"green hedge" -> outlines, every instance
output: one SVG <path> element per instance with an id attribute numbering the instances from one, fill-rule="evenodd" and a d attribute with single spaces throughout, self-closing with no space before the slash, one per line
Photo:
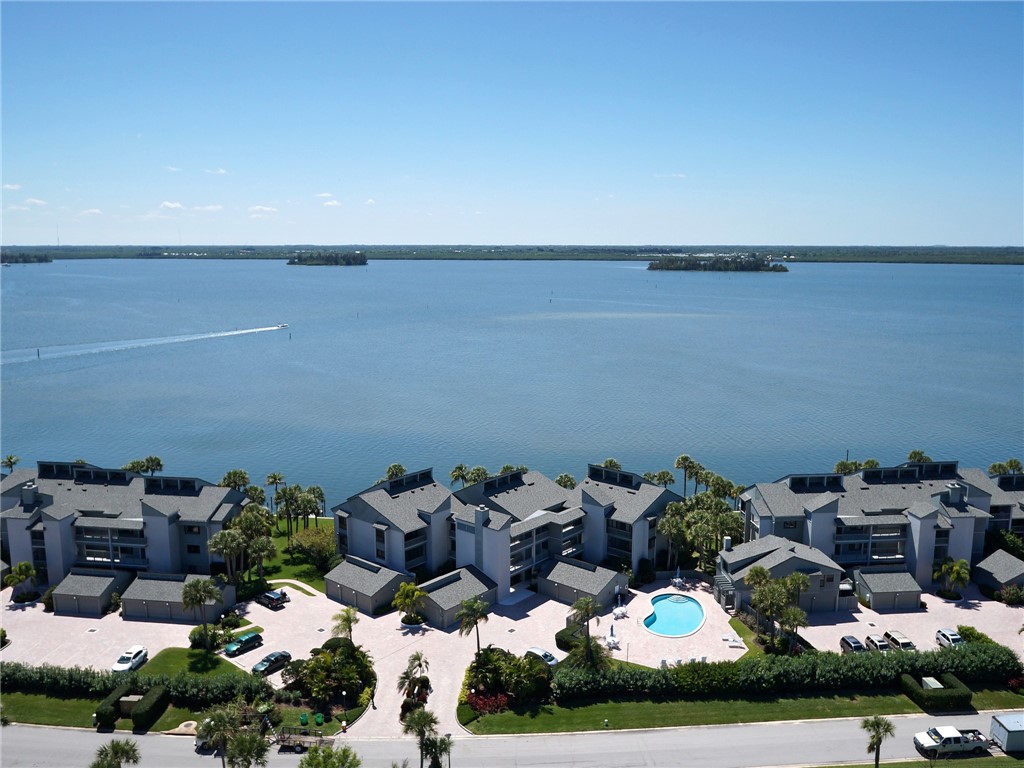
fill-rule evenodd
<path id="1" fill-rule="evenodd" d="M 583 646 L 585 641 L 585 637 L 579 625 L 573 624 L 555 633 L 555 645 L 562 651 L 569 652 L 578 647 Z"/>
<path id="2" fill-rule="evenodd" d="M 457 718 L 460 725 L 465 726 L 476 720 L 479 716 L 473 708 L 467 703 L 460 703 L 457 707 Z"/>
<path id="3" fill-rule="evenodd" d="M 194 710 L 200 710 L 232 700 L 239 696 L 248 701 L 271 697 L 272 690 L 265 677 L 228 675 L 204 676 L 181 671 L 173 676 L 151 676 L 134 673 L 116 673 L 76 667 L 67 668 L 45 665 L 35 667 L 15 662 L 1 662 L 0 667 L 0 690 L 83 698 L 98 698 L 109 694 L 121 685 L 128 686 L 129 692 L 144 693 L 158 685 L 166 687 L 171 703 Z"/>
<path id="4" fill-rule="evenodd" d="M 591 699 L 725 697 L 737 694 L 796 694 L 847 689 L 866 690 L 897 687 L 903 674 L 916 678 L 949 674 L 964 682 L 1005 685 L 1008 680 L 1021 674 L 1021 663 L 1014 652 L 1002 645 L 978 643 L 954 651 L 865 654 L 808 653 L 798 656 L 760 656 L 731 661 L 685 664 L 667 670 L 619 666 L 603 672 L 557 666 L 552 683 L 553 697 L 560 703 Z"/>
<path id="5" fill-rule="evenodd" d="M 131 689 L 130 685 L 125 684 L 117 687 L 99 704 L 95 712 L 98 727 L 112 728 L 120 717 L 119 699 L 130 694 Z"/>
<path id="6" fill-rule="evenodd" d="M 925 689 L 918 679 L 908 674 L 901 675 L 901 688 L 908 697 L 923 710 L 927 712 L 952 711 L 961 711 L 970 709 L 973 692 L 952 674 L 946 673 L 939 676 L 939 681 L 944 687 L 940 689 Z"/>
<path id="7" fill-rule="evenodd" d="M 156 685 L 149 689 L 136 704 L 132 711 L 131 716 L 134 728 L 140 730 L 147 730 L 164 712 L 169 702 L 169 695 L 166 687 L 162 685 Z"/>

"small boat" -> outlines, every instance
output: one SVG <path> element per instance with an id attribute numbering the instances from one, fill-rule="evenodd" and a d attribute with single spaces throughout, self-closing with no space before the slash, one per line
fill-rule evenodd
<path id="1" fill-rule="evenodd" d="M 279 324 L 278 323 L 277 328 L 281 329 L 289 327 L 287 323 L 282 323 L 284 324 Z"/>

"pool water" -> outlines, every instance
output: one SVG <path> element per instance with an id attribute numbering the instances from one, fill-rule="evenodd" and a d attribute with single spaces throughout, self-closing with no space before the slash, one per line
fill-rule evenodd
<path id="1" fill-rule="evenodd" d="M 654 634 L 670 637 L 682 637 L 690 635 L 700 629 L 706 619 L 702 606 L 693 598 L 687 596 L 670 594 L 655 597 L 652 601 L 653 612 L 645 618 L 644 623 L 645 627 Z"/>

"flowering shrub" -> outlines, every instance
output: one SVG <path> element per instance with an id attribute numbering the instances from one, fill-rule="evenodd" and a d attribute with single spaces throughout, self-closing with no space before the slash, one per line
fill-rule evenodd
<path id="1" fill-rule="evenodd" d="M 1013 692 L 1019 694 L 1024 687 L 1024 677 L 1017 676 L 1009 679 L 1006 686 Z"/>
<path id="2" fill-rule="evenodd" d="M 478 715 L 491 714 L 497 713 L 508 709 L 508 705 L 509 697 L 503 693 L 470 693 L 467 698 L 467 702 Z"/>

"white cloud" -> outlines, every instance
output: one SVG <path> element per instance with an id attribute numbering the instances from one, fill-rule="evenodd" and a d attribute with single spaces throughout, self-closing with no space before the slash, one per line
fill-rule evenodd
<path id="1" fill-rule="evenodd" d="M 368 198 L 365 202 L 366 205 L 375 205 L 375 200 L 372 198 Z"/>
<path id="2" fill-rule="evenodd" d="M 22 206 L 12 205 L 8 207 L 8 210 L 13 211 L 26 211 L 30 210 L 27 206 Z"/>
<path id="3" fill-rule="evenodd" d="M 223 206 L 218 204 L 211 204 L 213 205 L 197 206 L 193 206 L 193 210 L 198 211 L 203 211 L 212 212 L 219 211 L 223 210 Z"/>
<path id="4" fill-rule="evenodd" d="M 14 190 L 12 191 L 20 190 L 23 186 L 19 184 L 9 183 L 7 184 L 3 184 L 3 189 L 8 190 Z"/>
<path id="5" fill-rule="evenodd" d="M 340 201 L 332 199 L 325 202 L 323 204 L 324 207 L 340 207 L 343 205 Z"/>
<path id="6" fill-rule="evenodd" d="M 46 201 L 40 199 L 34 198 L 29 198 L 25 200 L 25 204 L 39 206 L 43 206 L 47 205 Z"/>
<path id="7" fill-rule="evenodd" d="M 204 169 L 204 172 L 208 174 L 219 175 L 223 175 L 228 174 L 226 170 L 222 168 L 218 168 L 214 170 L 208 169 Z"/>
<path id="8" fill-rule="evenodd" d="M 179 172 L 183 169 L 177 167 L 171 166 L 165 166 L 165 170 L 169 172 Z"/>
<path id="9" fill-rule="evenodd" d="M 332 198 L 334 197 L 332 193 L 327 192 L 323 192 L 315 195 L 315 197 L 322 198 Z"/>
<path id="10" fill-rule="evenodd" d="M 251 213 L 259 214 L 260 213 L 276 213 L 278 209 L 268 206 L 259 205 L 249 206 L 248 211 Z"/>
<path id="11" fill-rule="evenodd" d="M 171 209 L 175 210 L 179 209 L 183 209 L 184 206 L 179 202 L 164 201 L 158 206 L 162 209 Z"/>
<path id="12" fill-rule="evenodd" d="M 687 175 L 683 173 L 654 173 L 655 178 L 668 178 L 683 179 L 687 178 Z"/>
<path id="13" fill-rule="evenodd" d="M 89 209 L 81 211 L 79 215 L 83 216 L 90 215 L 102 215 L 102 210 L 95 208 L 91 208 L 93 209 Z"/>

